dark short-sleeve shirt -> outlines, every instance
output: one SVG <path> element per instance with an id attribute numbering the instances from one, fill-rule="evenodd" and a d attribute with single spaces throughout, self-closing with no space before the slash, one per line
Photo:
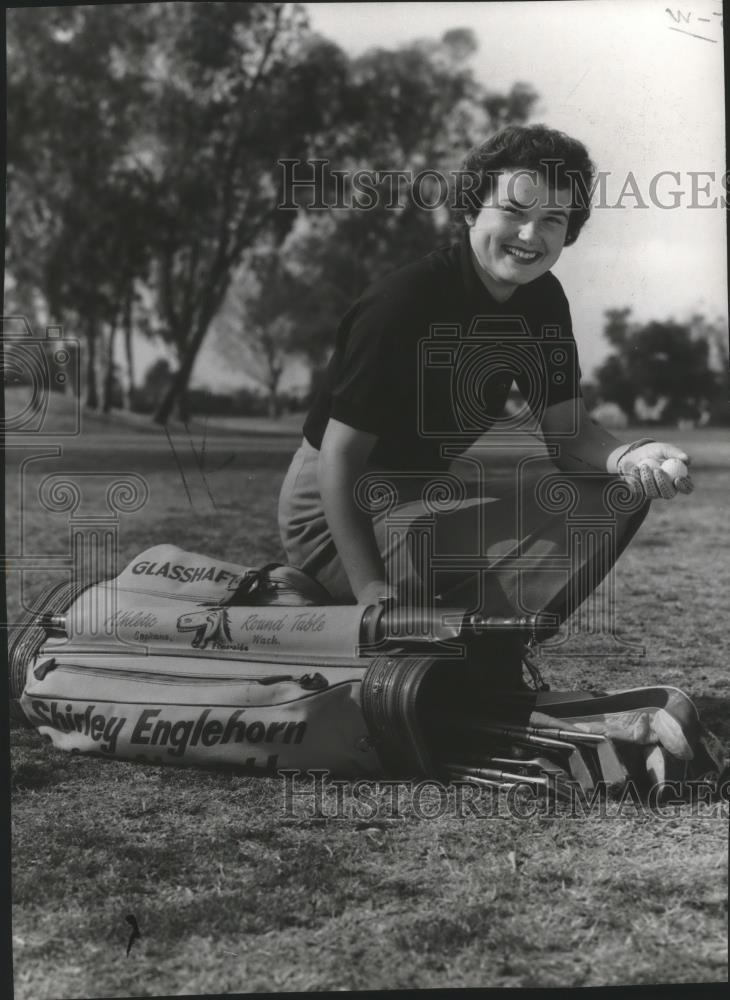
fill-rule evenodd
<path id="1" fill-rule="evenodd" d="M 568 302 L 559 281 L 549 272 L 518 288 L 506 302 L 496 302 L 475 271 L 467 233 L 460 242 L 437 250 L 372 284 L 346 313 L 338 328 L 336 346 L 304 427 L 304 437 L 319 449 L 329 418 L 378 436 L 370 461 L 381 467 L 394 470 L 443 469 L 455 452 L 466 451 L 486 430 L 516 428 L 515 418 L 504 413 L 511 386 L 515 381 L 533 417 L 539 421 L 545 407 L 580 396 L 580 373 Z"/>

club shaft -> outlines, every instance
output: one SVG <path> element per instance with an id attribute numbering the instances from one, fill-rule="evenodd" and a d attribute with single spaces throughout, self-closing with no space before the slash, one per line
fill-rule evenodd
<path id="1" fill-rule="evenodd" d="M 508 726 L 498 728 L 504 728 L 514 732 L 519 732 L 547 739 L 566 741 L 570 743 L 579 742 L 584 742 L 593 744 L 597 744 L 605 741 L 604 735 L 593 733 L 588 733 L 581 730 L 572 730 L 556 729 L 545 727 L 508 725 Z"/>
<path id="2" fill-rule="evenodd" d="M 516 741 L 525 742 L 530 745 L 570 751 L 574 748 L 572 743 L 532 733 L 528 727 L 517 727 L 493 726 L 482 724 L 468 726 L 476 729 L 480 732 L 510 738 Z"/>
<path id="3" fill-rule="evenodd" d="M 493 757 L 489 756 L 490 763 L 509 766 L 526 767 L 540 770 L 547 774 L 564 774 L 565 770 L 556 764 L 549 764 L 548 762 L 537 759 L 522 759 Z"/>
<path id="4" fill-rule="evenodd" d="M 535 776 L 523 775 L 492 768 L 471 768 L 449 763 L 446 765 L 449 769 L 459 773 L 489 780 L 502 781 L 506 781 L 514 783 L 522 783 L 536 785 L 544 787 L 549 784 L 549 779 Z"/>
<path id="5" fill-rule="evenodd" d="M 492 735 L 507 737 L 515 741 L 558 750 L 572 751 L 577 743 L 581 743 L 596 746 L 606 742 L 606 738 L 603 734 L 589 733 L 579 730 L 566 730 L 543 727 L 512 725 L 493 725 L 476 721 L 452 718 L 446 721 L 461 728 L 473 729 Z"/>
<path id="6" fill-rule="evenodd" d="M 469 773 L 466 773 L 447 768 L 449 775 L 462 781 L 467 781 L 490 788 L 506 788 L 515 787 L 516 782 L 499 781 L 495 780 L 481 778 Z"/>
<path id="7" fill-rule="evenodd" d="M 605 737 L 601 734 L 586 732 L 582 730 L 571 730 L 553 729 L 545 727 L 527 727 L 530 732 L 539 735 L 552 736 L 558 739 L 562 739 L 573 742 L 581 742 L 597 744 L 605 741 Z"/>

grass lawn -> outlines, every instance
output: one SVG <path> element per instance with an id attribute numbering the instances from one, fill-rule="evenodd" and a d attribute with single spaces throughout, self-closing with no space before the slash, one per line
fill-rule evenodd
<path id="1" fill-rule="evenodd" d="M 420 818 L 405 796 L 400 818 L 363 819 L 346 793 L 351 819 L 315 818 L 302 807 L 286 813 L 282 782 L 193 769 L 179 770 L 70 756 L 54 750 L 33 731 L 15 726 L 12 739 L 13 927 L 16 1000 L 266 991 L 501 986 L 565 986 L 726 981 L 728 819 L 706 805 L 662 817 L 628 806 L 612 817 L 555 815 Z M 730 452 L 724 432 L 666 432 L 666 438 L 685 444 L 695 459 L 696 492 L 691 499 L 655 503 L 641 532 L 619 562 L 615 588 L 616 616 L 623 639 L 646 646 L 609 659 L 581 635 L 541 663 L 552 687 L 626 687 L 655 683 L 677 684 L 695 699 L 706 722 L 726 743 L 730 742 L 728 644 L 724 596 L 730 588 L 726 507 L 730 484 Z M 151 496 L 141 511 L 120 517 L 119 566 L 146 547 L 162 542 L 252 565 L 280 557 L 274 503 L 288 460 L 287 448 L 255 448 L 236 438 L 210 452 L 209 479 L 216 511 L 198 489 L 190 504 L 171 453 L 142 443 L 111 450 L 111 426 L 89 427 L 87 446 L 26 466 L 21 480 L 18 456 L 7 456 L 7 552 L 63 554 L 67 544 L 67 514 L 50 514 L 38 506 L 37 487 L 49 471 L 136 471 L 147 479 Z M 21 592 L 24 604 L 61 575 L 27 573 Z M 22 597 L 17 573 L 8 575 L 9 620 L 16 618 Z M 126 958 L 129 913 L 135 914 L 143 936 Z M 91 501 L 106 487 L 89 481 Z"/>

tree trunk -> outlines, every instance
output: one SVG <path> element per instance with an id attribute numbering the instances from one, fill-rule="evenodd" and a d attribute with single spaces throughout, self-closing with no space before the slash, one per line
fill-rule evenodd
<path id="1" fill-rule="evenodd" d="M 135 389 L 132 329 L 133 317 L 133 301 L 134 291 L 132 283 L 130 282 L 125 300 L 123 322 L 125 355 L 127 370 L 127 381 L 124 396 L 124 406 L 126 410 L 131 411 L 133 407 L 133 400 Z"/>
<path id="2" fill-rule="evenodd" d="M 67 380 L 65 377 L 64 366 L 58 364 L 55 357 L 59 345 L 50 340 L 44 346 L 46 362 L 43 367 L 43 389 L 44 393 L 53 392 L 61 394 L 65 394 L 67 390 Z M 61 378 L 57 377 L 61 374 Z"/>
<path id="3" fill-rule="evenodd" d="M 187 392 L 187 388 L 183 388 L 177 400 L 177 407 L 179 419 L 185 424 L 187 424 L 191 415 L 189 405 L 189 400 Z"/>
<path id="4" fill-rule="evenodd" d="M 86 377 L 86 407 L 92 410 L 98 410 L 99 404 L 96 363 L 96 339 L 97 333 L 95 317 L 93 315 L 86 321 L 86 350 L 87 354 Z"/>
<path id="5" fill-rule="evenodd" d="M 103 390 L 102 413 L 107 414 L 112 410 L 112 401 L 114 385 L 114 351 L 117 329 L 117 325 L 114 321 L 110 326 L 108 340 Z"/>
<path id="6" fill-rule="evenodd" d="M 276 386 L 269 386 L 268 403 L 268 416 L 272 419 L 278 420 L 280 416 L 280 403 Z"/>
<path id="7" fill-rule="evenodd" d="M 169 419 L 177 402 L 178 408 L 187 413 L 187 405 L 184 397 L 196 358 L 202 344 L 209 325 L 209 321 L 201 318 L 187 351 L 184 355 L 178 369 L 174 374 L 172 380 L 159 405 L 153 417 L 154 422 L 165 425 Z"/>
<path id="8" fill-rule="evenodd" d="M 230 285 L 232 269 L 240 258 L 245 241 L 236 249 L 236 256 L 226 260 L 224 255 L 214 266 L 201 294 L 202 304 L 199 309 L 197 321 L 189 325 L 193 332 L 183 359 L 153 417 L 154 422 L 164 425 L 168 421 L 176 403 L 187 388 L 194 364 L 211 322 L 220 308 Z M 266 215 L 248 232 L 249 245 L 253 242 L 259 229 L 263 227 Z M 188 343 L 188 338 L 177 336 L 171 338 L 176 345 Z M 164 310 L 169 320 L 172 316 L 169 306 Z M 181 405 L 186 408 L 184 401 Z"/>
<path id="9" fill-rule="evenodd" d="M 84 377 L 82 369 L 83 353 L 83 346 L 76 341 L 73 345 L 71 353 L 73 358 L 72 362 L 67 366 L 68 381 L 78 412 L 81 407 Z M 68 318 L 60 308 L 49 302 L 48 309 L 49 317 L 56 317 L 64 331 L 70 328 L 78 327 L 77 323 L 70 323 Z"/>

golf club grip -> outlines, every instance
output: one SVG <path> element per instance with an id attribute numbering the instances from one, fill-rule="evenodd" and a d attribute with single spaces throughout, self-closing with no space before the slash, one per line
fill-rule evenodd
<path id="1" fill-rule="evenodd" d="M 488 616 L 467 613 L 463 608 L 429 607 L 387 605 L 368 608 L 363 618 L 362 626 L 363 636 L 366 642 L 386 643 L 391 641 L 400 645 L 405 642 L 420 643 L 469 639 L 489 631 L 518 631 L 530 633 L 541 623 L 540 615 Z"/>

